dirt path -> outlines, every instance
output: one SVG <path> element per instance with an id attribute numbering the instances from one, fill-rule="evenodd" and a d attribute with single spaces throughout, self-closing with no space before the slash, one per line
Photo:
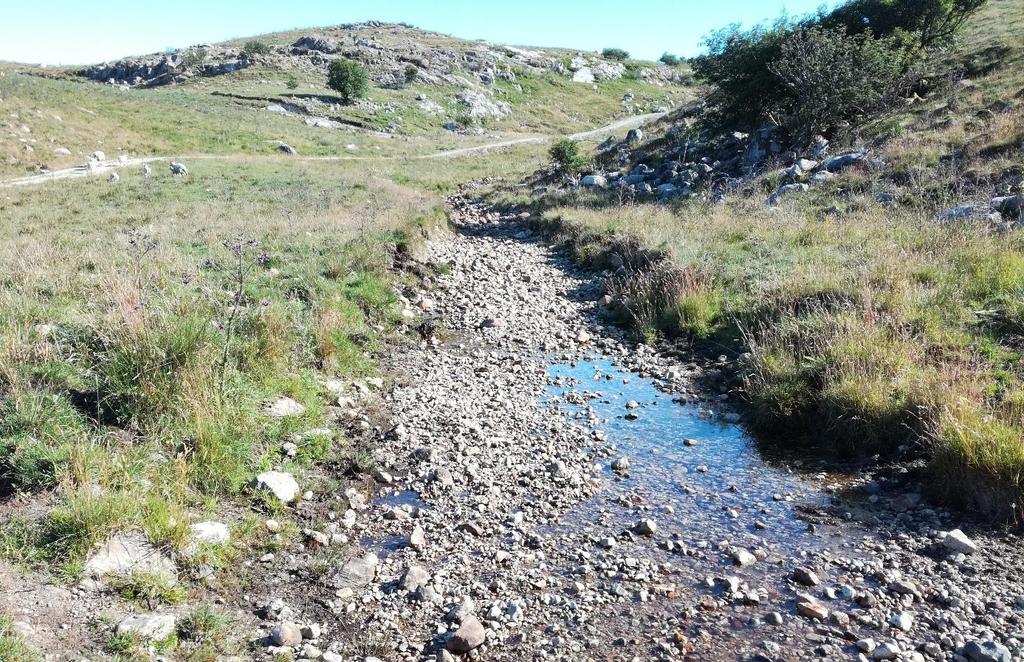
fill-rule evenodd
<path id="1" fill-rule="evenodd" d="M 149 163 L 168 161 L 170 157 L 147 156 L 92 162 L 84 165 L 0 181 L 0 188 L 28 186 L 113 173 L 120 169 L 136 167 Z M 532 136 L 449 150 L 445 150 L 423 155 L 382 157 L 366 156 L 296 156 L 291 158 L 306 161 L 422 160 L 456 158 L 481 154 L 513 146 L 527 144 L 544 144 L 557 138 L 552 136 Z M 584 140 L 622 129 L 637 128 L 662 117 L 665 113 L 653 113 L 624 118 L 601 127 L 567 136 L 575 140 Z M 185 163 L 194 160 L 231 160 L 239 155 L 192 154 L 178 158 Z M 258 155 L 246 155 L 247 158 L 280 158 L 280 156 Z"/>

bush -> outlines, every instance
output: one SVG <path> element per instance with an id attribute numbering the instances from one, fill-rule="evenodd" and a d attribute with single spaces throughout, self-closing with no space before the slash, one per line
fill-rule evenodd
<path id="1" fill-rule="evenodd" d="M 329 88 L 339 93 L 344 103 L 350 103 L 353 99 L 365 96 L 368 89 L 368 77 L 366 69 L 358 63 L 348 59 L 335 59 L 329 66 L 327 83 Z"/>
<path id="2" fill-rule="evenodd" d="M 419 70 L 415 65 L 411 64 L 407 64 L 404 70 L 404 77 L 406 84 L 410 84 L 414 82 L 418 76 Z"/>
<path id="3" fill-rule="evenodd" d="M 295 90 L 299 87 L 299 83 L 296 77 L 292 76 L 287 79 L 286 84 L 287 89 L 291 90 Z"/>
<path id="4" fill-rule="evenodd" d="M 877 37 L 893 36 L 902 33 L 913 36 L 920 47 L 927 49 L 947 43 L 956 33 L 969 17 L 975 13 L 985 4 L 986 0 L 853 0 L 820 17 L 819 22 L 823 27 L 834 28 L 843 27 L 851 34 L 858 34 L 869 30 Z"/>
<path id="5" fill-rule="evenodd" d="M 258 55 L 267 55 L 271 52 L 271 48 L 267 43 L 257 40 L 250 40 L 243 45 L 242 52 L 245 56 L 250 57 Z"/>
<path id="6" fill-rule="evenodd" d="M 561 171 L 566 174 L 575 175 L 587 164 L 587 159 L 580 154 L 579 142 L 569 139 L 564 139 L 556 142 L 549 150 L 549 155 L 552 160 Z"/>
<path id="7" fill-rule="evenodd" d="M 873 113 L 887 109 L 909 90 L 913 82 L 913 56 L 904 49 L 901 41 L 890 38 L 876 40 L 869 31 L 855 36 L 847 34 L 845 28 L 828 28 L 813 27 L 795 31 L 782 43 L 778 59 L 769 65 L 769 71 L 782 86 L 780 98 L 772 105 L 792 134 L 807 139 L 818 133 L 831 133 L 844 123 L 860 120 Z"/>
<path id="8" fill-rule="evenodd" d="M 786 21 L 781 20 L 770 26 L 761 25 L 744 32 L 737 24 L 714 32 L 704 40 L 706 54 L 693 59 L 691 63 L 697 78 L 716 86 L 707 99 L 717 118 L 726 124 L 750 128 L 756 127 L 767 114 L 772 106 L 783 94 L 781 82 L 769 71 L 769 65 L 778 60 L 782 46 L 792 26 Z"/>
<path id="9" fill-rule="evenodd" d="M 660 62 L 669 66 L 679 66 L 682 61 L 680 57 L 666 52 L 661 56 L 659 60 Z"/>
<path id="10" fill-rule="evenodd" d="M 797 133 L 823 132 L 888 108 L 901 93 L 909 91 L 911 79 L 931 49 L 949 41 L 968 18 L 984 4 L 985 0 L 852 0 L 835 9 L 797 22 L 784 18 L 746 30 L 735 24 L 713 33 L 703 41 L 707 52 L 691 61 L 696 77 L 715 86 L 708 99 L 714 118 L 725 126 L 756 130 L 767 118 L 780 120 L 785 128 Z"/>
<path id="11" fill-rule="evenodd" d="M 618 48 L 605 48 L 602 52 L 602 57 L 612 60 L 621 61 L 628 59 L 630 55 L 628 51 Z"/>

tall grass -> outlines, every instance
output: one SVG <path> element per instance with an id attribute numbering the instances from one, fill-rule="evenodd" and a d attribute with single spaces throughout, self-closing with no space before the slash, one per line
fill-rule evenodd
<path id="1" fill-rule="evenodd" d="M 126 173 L 116 187 L 99 180 L 69 182 L 59 187 L 14 191 L 0 202 L 0 212 L 10 221 L 2 228 L 0 312 L 0 492 L 52 490 L 55 506 L 4 544 L 10 555 L 31 561 L 48 557 L 73 574 L 90 548 L 116 529 L 140 530 L 155 544 L 180 548 L 185 542 L 188 523 L 218 500 L 239 495 L 257 471 L 272 465 L 297 463 L 279 453 L 282 442 L 297 432 L 324 425 L 326 392 L 320 384 L 324 376 L 359 377 L 370 374 L 380 338 L 399 319 L 391 267 L 397 238 L 418 219 L 435 217 L 436 199 L 388 182 L 374 187 L 343 164 L 198 164 L 185 181 Z M 265 403 L 281 395 L 293 398 L 307 407 L 301 417 L 273 420 L 262 413 Z M 329 445 L 314 454 L 321 460 L 334 450 Z"/>
<path id="2" fill-rule="evenodd" d="M 1021 478 L 1024 473 L 1024 373 L 1018 368 L 1024 341 L 1024 235 L 992 232 L 982 224 L 935 224 L 935 207 L 875 204 L 874 193 L 884 184 L 854 172 L 802 199 L 767 212 L 757 192 L 713 206 L 694 202 L 673 206 L 615 205 L 600 196 L 584 197 L 574 206 L 554 206 L 544 211 L 541 223 L 579 257 L 602 269 L 626 263 L 626 274 L 608 280 L 616 310 L 644 336 L 660 333 L 686 337 L 716 353 L 731 352 L 735 359 L 753 428 L 786 444 L 808 442 L 843 453 L 864 456 L 893 453 L 901 445 L 929 457 L 938 494 L 998 516 L 1011 515 L 1024 501 Z M 837 206 L 839 213 L 818 211 Z"/>

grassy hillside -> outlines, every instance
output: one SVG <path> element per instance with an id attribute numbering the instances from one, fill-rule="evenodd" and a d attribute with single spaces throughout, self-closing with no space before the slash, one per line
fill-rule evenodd
<path id="1" fill-rule="evenodd" d="M 14 175 L 81 164 L 96 149 L 114 155 L 270 154 L 284 141 L 305 155 L 413 155 L 432 150 L 457 148 L 520 135 L 571 133 L 596 127 L 626 116 L 676 106 L 692 97 L 691 87 L 633 75 L 587 84 L 573 82 L 570 77 L 541 69 L 518 68 L 486 85 L 475 81 L 477 73 L 468 71 L 469 64 L 458 60 L 487 46 L 394 25 L 388 29 L 355 28 L 353 33 L 369 40 L 380 40 L 389 56 L 404 57 L 407 49 L 431 54 L 441 48 L 444 57 L 455 59 L 444 81 L 430 75 L 399 85 L 372 85 L 366 98 L 345 106 L 327 86 L 323 68 L 291 53 L 286 46 L 310 31 L 263 35 L 255 39 L 278 49 L 274 55 L 255 59 L 249 67 L 216 76 L 195 75 L 180 83 L 160 87 L 123 89 L 79 77 L 77 72 L 0 64 L 0 175 Z M 508 106 L 507 115 L 473 116 L 459 97 L 468 90 L 488 101 Z M 543 57 L 571 61 L 572 53 L 546 48 Z M 249 39 L 218 45 L 217 49 L 238 49 Z M 652 63 L 630 62 L 633 71 L 656 66 Z M 190 56 L 201 58 L 204 49 L 193 49 Z"/>
<path id="2" fill-rule="evenodd" d="M 1001 517 L 1014 517 L 1024 503 L 1024 373 L 1020 368 L 1024 319 L 1024 241 L 1015 225 L 992 226 L 983 216 L 957 222 L 937 222 L 940 212 L 969 201 L 987 209 L 990 196 L 1020 191 L 1024 181 L 1024 112 L 1021 101 L 1021 45 L 1014 36 L 1024 22 L 1024 7 L 1017 1 L 993 0 L 967 27 L 959 47 L 945 62 L 945 71 L 957 80 L 929 97 L 872 121 L 857 134 L 876 159 L 874 165 L 850 169 L 771 208 L 764 203 L 784 177 L 770 166 L 716 203 L 709 191 L 666 205 L 635 204 L 617 194 L 573 191 L 530 202 L 543 210 L 547 225 L 586 259 L 604 267 L 610 252 L 618 252 L 640 272 L 611 285 L 621 314 L 643 332 L 686 337 L 716 353 L 731 352 L 748 402 L 749 422 L 767 436 L 788 443 L 799 441 L 863 457 L 901 452 L 926 458 L 934 492 L 949 502 Z M 658 154 L 673 142 L 667 122 L 650 148 L 641 149 L 633 159 L 657 166 Z M 651 272 L 637 246 L 662 250 L 668 259 Z M 523 203 L 528 200 L 514 193 L 506 202 Z"/>

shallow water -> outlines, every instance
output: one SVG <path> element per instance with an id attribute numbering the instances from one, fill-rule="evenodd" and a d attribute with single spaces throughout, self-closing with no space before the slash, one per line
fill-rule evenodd
<path id="1" fill-rule="evenodd" d="M 757 545 L 781 551 L 835 545 L 836 531 L 820 531 L 821 535 L 810 535 L 808 523 L 798 517 L 798 509 L 813 511 L 831 504 L 830 497 L 815 483 L 788 470 L 783 463 L 768 460 L 742 426 L 703 415 L 698 404 L 675 402 L 672 395 L 659 391 L 651 380 L 621 369 L 606 359 L 587 359 L 573 365 L 555 364 L 548 371 L 553 381 L 562 378 L 563 385 L 550 385 L 544 399 L 572 418 L 583 412 L 582 424 L 592 419 L 590 411 L 599 419 L 596 426 L 618 450 L 603 463 L 610 485 L 564 517 L 564 524 L 589 528 L 601 522 L 628 527 L 637 517 L 626 508 L 612 508 L 613 503 L 633 503 L 650 508 L 650 516 L 657 521 L 660 533 L 676 534 L 682 544 L 730 542 L 735 545 Z M 610 469 L 612 459 L 625 455 L 631 464 L 627 475 L 621 476 Z M 567 394 L 600 394 L 583 405 L 565 402 Z M 627 420 L 627 402 L 639 402 L 636 420 Z"/>

